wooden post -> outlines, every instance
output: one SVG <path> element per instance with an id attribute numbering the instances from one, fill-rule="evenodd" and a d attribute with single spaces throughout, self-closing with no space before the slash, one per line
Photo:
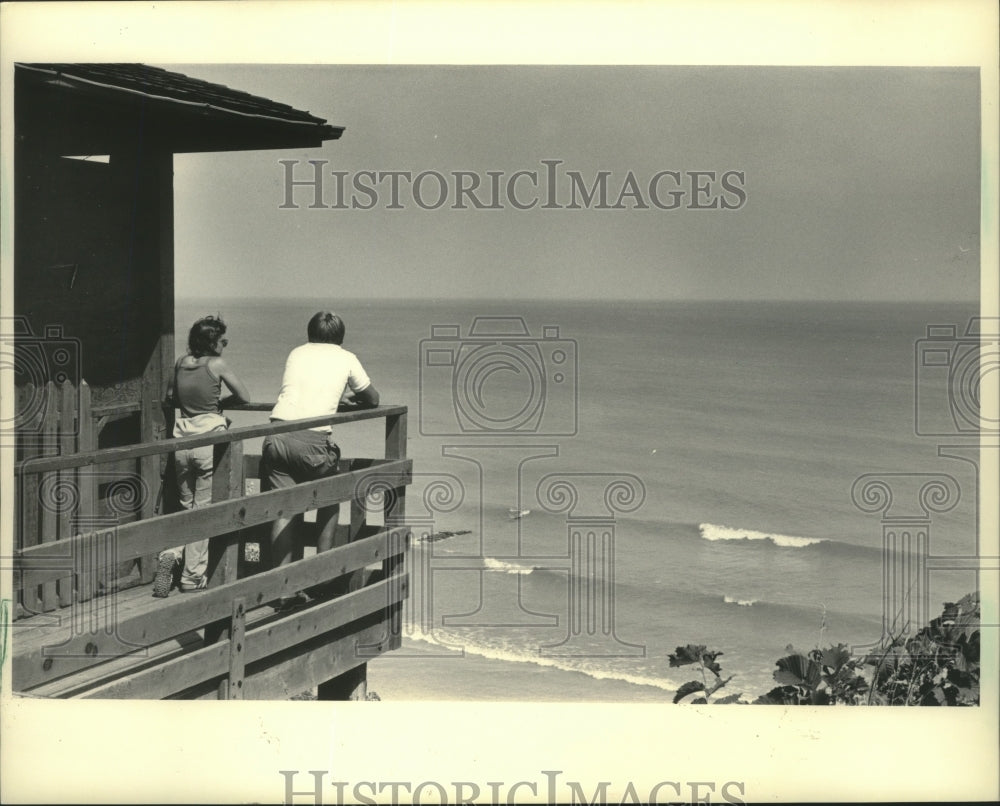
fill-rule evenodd
<path id="1" fill-rule="evenodd" d="M 78 437 L 77 441 L 78 451 L 82 452 L 96 449 L 97 444 L 94 418 L 91 409 L 91 391 L 87 382 L 81 381 L 79 393 Z M 80 524 L 90 524 L 95 516 L 97 505 L 97 490 L 96 479 L 92 470 L 87 468 L 80 468 L 77 474 L 77 482 L 79 494 L 79 504 L 77 515 Z M 80 565 L 81 571 L 76 581 L 76 590 L 77 600 L 81 602 L 88 601 L 93 597 L 96 580 L 97 570 L 90 561 Z"/>
<path id="2" fill-rule="evenodd" d="M 365 700 L 367 695 L 367 663 L 361 663 L 353 668 L 318 686 L 317 695 L 319 700 Z M 401 459 L 406 457 L 407 427 L 406 412 L 386 417 L 385 446 L 385 459 Z M 394 495 L 386 496 L 384 512 L 386 530 L 402 527 L 405 519 L 405 485 L 394 489 Z M 389 626 L 389 639 L 391 647 L 398 647 L 401 640 L 402 624 L 402 603 L 393 606 Z M 363 502 L 352 498 L 351 507 L 351 539 L 360 533 L 363 522 Z M 383 560 L 383 576 L 388 578 L 402 572 L 402 556 L 398 555 Z M 364 649 L 358 645 L 355 651 Z"/>
<path id="3" fill-rule="evenodd" d="M 212 498 L 213 503 L 244 496 L 244 462 L 242 441 L 215 445 Z M 237 580 L 238 562 L 242 533 L 238 530 L 219 540 L 213 540 L 210 546 L 209 565 L 209 585 L 213 587 Z"/>
<path id="4" fill-rule="evenodd" d="M 50 542 L 58 539 L 58 528 L 59 522 L 57 510 L 61 493 L 58 489 L 59 471 L 43 473 L 39 478 L 40 490 L 40 529 L 42 542 Z M 57 385 L 50 380 L 46 385 L 44 393 L 46 400 L 42 424 L 43 452 L 53 454 L 58 453 L 59 439 L 59 410 L 60 398 Z M 59 606 L 56 581 L 42 583 L 41 600 L 42 608 L 45 612 L 54 610 Z"/>
<path id="5" fill-rule="evenodd" d="M 150 413 L 155 439 L 171 439 L 173 432 L 174 410 L 161 406 L 168 385 L 172 380 L 174 361 L 174 217 L 173 154 L 167 147 L 159 145 L 150 156 L 153 177 L 152 188 L 156 220 L 153 226 L 155 232 L 157 269 L 159 280 L 157 299 L 159 303 L 159 336 L 156 354 L 151 361 L 151 371 L 148 375 L 150 386 Z M 177 502 L 176 479 L 172 454 L 163 454 L 155 458 L 151 471 L 159 474 L 161 488 L 152 494 L 154 504 L 159 497 L 159 515 L 172 511 Z"/>
<path id="6" fill-rule="evenodd" d="M 228 442 L 215 445 L 212 496 L 213 503 L 244 496 L 244 462 L 242 441 Z M 242 530 L 216 536 L 209 541 L 208 587 L 215 587 L 237 580 L 239 564 L 239 553 L 242 548 Z M 223 620 L 205 626 L 205 644 L 212 644 L 230 634 L 230 620 Z M 224 680 L 220 687 L 220 698 L 225 698 L 221 686 L 229 687 Z"/>
<path id="7" fill-rule="evenodd" d="M 173 154 L 167 146 L 157 149 L 154 159 L 156 164 L 155 190 L 158 221 L 157 230 L 158 266 L 160 286 L 158 296 L 160 308 L 159 314 L 160 320 L 158 401 L 163 399 L 168 384 L 172 379 L 175 347 L 174 328 L 175 298 L 174 279 L 174 213 Z M 165 439 L 170 437 L 173 423 L 169 420 L 165 425 Z"/>
<path id="8" fill-rule="evenodd" d="M 228 677 L 221 682 L 219 690 L 219 699 L 244 699 L 243 692 L 245 673 L 245 618 L 246 602 L 245 597 L 238 597 L 233 601 L 232 608 L 231 625 L 228 631 L 230 639 L 229 668 Z"/>
<path id="9" fill-rule="evenodd" d="M 386 427 L 386 459 L 404 459 L 407 453 L 407 412 L 387 418 Z M 386 529 L 392 529 L 402 536 L 405 530 L 405 521 L 406 485 L 395 488 L 395 495 L 392 500 L 387 499 L 384 514 L 384 521 Z M 394 606 L 390 619 L 390 646 L 397 649 L 401 644 L 402 630 L 402 602 Z M 383 574 L 386 580 L 401 574 L 405 569 L 405 554 L 398 554 L 386 558 L 383 562 Z"/>
<path id="10" fill-rule="evenodd" d="M 407 417 L 406 412 L 387 417 L 386 424 L 385 455 L 387 459 L 405 459 L 407 452 Z M 390 528 L 403 525 L 405 521 L 405 504 L 406 486 L 395 488 L 395 496 L 386 499 L 384 514 L 386 528 Z M 385 561 L 393 567 L 399 562 L 398 558 L 390 558 Z M 388 566 L 384 566 L 387 577 L 391 571 Z"/>
<path id="11" fill-rule="evenodd" d="M 366 524 L 366 510 L 365 501 L 355 496 L 350 500 L 350 522 L 348 528 L 348 542 L 352 542 L 361 538 Z M 349 577 L 346 587 L 347 592 L 358 590 L 367 583 L 367 571 L 362 568 L 352 573 Z"/>
<path id="12" fill-rule="evenodd" d="M 162 393 L 159 388 L 161 380 L 160 359 L 158 350 L 151 357 L 141 379 L 140 394 L 140 442 L 146 442 L 164 439 L 165 426 L 161 406 Z M 138 462 L 138 471 L 141 482 L 141 488 L 146 491 L 137 516 L 141 519 L 147 519 L 155 515 L 156 504 L 161 485 L 161 463 L 159 455 L 142 456 Z M 158 554 L 143 555 L 139 560 L 140 583 L 147 584 L 152 582 L 156 572 Z"/>
<path id="13" fill-rule="evenodd" d="M 86 469 L 72 469 L 56 474 L 57 482 L 62 488 L 62 494 L 55 504 L 57 508 L 58 539 L 66 540 L 72 536 L 72 522 L 74 513 L 79 507 L 81 494 L 80 477 L 86 475 Z M 78 420 L 78 401 L 77 388 L 71 380 L 67 379 L 62 384 L 57 385 L 59 405 L 59 453 L 63 455 L 72 454 L 76 448 L 76 428 Z M 74 573 L 70 572 L 66 577 L 57 580 L 58 601 L 61 608 L 73 604 Z M 70 558 L 69 568 L 78 567 L 79 563 Z"/>
<path id="14" fill-rule="evenodd" d="M 179 507 L 179 494 L 176 475 L 175 462 L 173 453 L 167 452 L 159 455 L 160 461 L 160 472 L 162 483 L 160 495 L 158 514 L 166 514 L 178 511 Z M 172 439 L 175 417 L 174 408 L 165 406 L 162 408 L 164 420 L 164 439 Z"/>
<path id="15" fill-rule="evenodd" d="M 362 664 L 345 672 L 330 680 L 320 684 L 317 688 L 317 699 L 325 701 L 364 701 L 367 696 L 367 664 Z"/>
<path id="16" fill-rule="evenodd" d="M 243 578 L 250 575 L 270 568 L 270 535 L 269 524 L 263 524 L 243 530 L 243 538 L 238 558 L 238 578 Z M 243 495 L 253 495 L 260 492 L 259 466 L 260 462 L 260 455 L 252 454 L 244 454 L 243 466 L 244 470 L 244 486 Z M 247 562 L 245 555 L 247 544 L 251 542 L 256 543 L 258 547 L 258 558 L 256 563 Z"/>
<path id="17" fill-rule="evenodd" d="M 362 537 L 367 515 L 364 499 L 354 495 L 349 502 L 349 522 L 345 533 L 338 529 L 335 534 L 334 541 L 334 546 L 344 545 L 357 540 Z M 335 589 L 338 595 L 358 590 L 367 583 L 367 573 L 364 568 L 360 568 L 337 581 Z M 342 471 L 346 469 L 342 467 Z"/>
<path id="18" fill-rule="evenodd" d="M 405 411 L 398 414 L 387 416 L 385 430 L 385 459 L 404 459 L 407 454 L 407 414 Z"/>
<path id="19" fill-rule="evenodd" d="M 15 510 L 16 518 L 15 533 L 16 547 L 22 549 L 37 545 L 40 541 L 39 499 L 40 479 L 37 473 L 22 473 L 17 477 L 16 492 L 17 498 Z M 42 611 L 42 602 L 38 586 L 32 583 L 32 573 L 23 573 L 24 585 L 19 597 L 27 616 Z M 23 395 L 23 400 L 28 401 L 33 400 L 35 395 L 44 394 L 44 390 L 36 385 L 28 383 L 19 390 Z M 40 450 L 26 444 L 23 453 L 24 458 L 39 454 Z M 35 429 L 41 429 L 41 421 L 29 424 L 28 436 L 32 436 Z M 19 399 L 19 410 L 23 410 L 24 406 Z"/>

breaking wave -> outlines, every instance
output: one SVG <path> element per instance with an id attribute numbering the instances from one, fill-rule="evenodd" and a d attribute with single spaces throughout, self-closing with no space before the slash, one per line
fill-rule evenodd
<path id="1" fill-rule="evenodd" d="M 801 548 L 826 542 L 826 539 L 784 535 L 706 523 L 701 523 L 698 528 L 702 538 L 711 541 L 734 540 L 758 540 L 769 541 L 777 546 L 791 548 Z"/>
<path id="2" fill-rule="evenodd" d="M 493 558 L 488 557 L 484 559 L 484 565 L 487 570 L 504 572 L 510 574 L 526 575 L 534 572 L 536 568 L 532 566 L 525 566 Z"/>

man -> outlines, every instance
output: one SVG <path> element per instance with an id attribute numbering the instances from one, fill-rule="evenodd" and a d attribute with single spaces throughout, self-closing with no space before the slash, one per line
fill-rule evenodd
<path id="1" fill-rule="evenodd" d="M 320 311 L 313 316 L 307 326 L 308 342 L 292 350 L 286 362 L 280 393 L 271 414 L 271 421 L 285 421 L 316 417 L 336 413 L 346 392 L 350 390 L 352 407 L 368 408 L 379 405 L 379 395 L 356 356 L 342 347 L 346 329 L 342 319 L 332 312 Z M 261 462 L 261 490 L 284 489 L 299 483 L 335 475 L 339 469 L 340 449 L 333 440 L 330 425 L 310 429 L 268 436 L 263 443 Z M 271 528 L 271 563 L 276 566 L 289 563 L 300 541 L 302 514 L 276 519 Z M 339 504 L 317 509 L 318 532 L 317 552 L 331 549 L 339 517 Z M 291 609 L 305 601 L 300 593 L 293 597 L 284 597 L 274 605 L 279 610 Z"/>

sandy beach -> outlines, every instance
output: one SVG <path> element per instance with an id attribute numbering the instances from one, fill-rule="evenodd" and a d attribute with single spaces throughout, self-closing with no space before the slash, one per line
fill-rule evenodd
<path id="1" fill-rule="evenodd" d="M 410 644 L 413 654 L 393 653 L 381 657 L 368 664 L 368 690 L 386 701 L 426 700 L 548 702 L 565 701 L 568 687 L 580 691 L 582 695 L 574 699 L 592 702 L 633 702 L 670 703 L 672 694 L 659 688 L 610 679 L 598 680 L 584 674 L 528 663 L 514 663 L 473 655 L 446 660 L 438 657 L 418 655 L 417 644 Z M 451 663 L 461 666 L 461 674 L 444 674 L 444 669 Z"/>

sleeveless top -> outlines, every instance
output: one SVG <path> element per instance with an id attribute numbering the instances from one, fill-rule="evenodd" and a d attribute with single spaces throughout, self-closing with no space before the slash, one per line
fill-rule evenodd
<path id="1" fill-rule="evenodd" d="M 221 414 L 221 408 L 219 404 L 221 389 L 221 379 L 215 376 L 207 367 L 210 356 L 197 359 L 199 363 L 192 366 L 182 366 L 183 357 L 175 364 L 174 392 L 178 407 L 184 417 L 189 418 L 208 413 Z"/>

